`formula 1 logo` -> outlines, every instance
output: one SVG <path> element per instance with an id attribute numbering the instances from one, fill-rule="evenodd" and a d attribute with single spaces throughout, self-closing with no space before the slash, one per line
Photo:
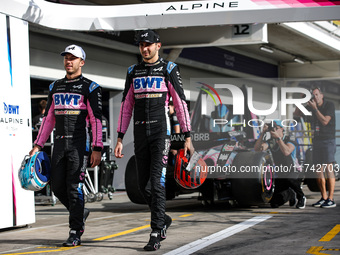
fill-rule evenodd
<path id="1" fill-rule="evenodd" d="M 67 105 L 65 106 L 72 105 L 79 105 L 79 100 L 80 102 L 81 96 L 79 95 L 66 93 L 64 94 L 54 94 L 54 99 L 55 105 Z"/>
<path id="2" fill-rule="evenodd" d="M 19 113 L 19 106 L 15 105 L 6 105 L 6 103 L 4 103 L 4 113 L 7 114 L 14 114 L 18 115 Z"/>
<path id="3" fill-rule="evenodd" d="M 164 78 L 162 77 L 142 77 L 140 78 L 135 78 L 133 82 L 135 91 L 136 90 L 143 89 L 149 89 L 153 88 L 157 89 L 161 89 L 161 86 L 164 81 Z"/>

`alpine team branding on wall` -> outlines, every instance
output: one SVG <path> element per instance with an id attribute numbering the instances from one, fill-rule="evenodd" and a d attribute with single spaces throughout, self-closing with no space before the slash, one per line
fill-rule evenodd
<path id="1" fill-rule="evenodd" d="M 110 31 L 119 31 L 141 29 L 145 28 L 145 24 L 156 29 L 163 29 L 171 27 L 182 27 L 216 25 L 227 25 L 265 23 L 287 22 L 323 20 L 337 20 L 339 17 L 340 1 L 336 0 L 240 0 L 221 1 L 217 0 L 213 1 L 207 0 L 196 1 L 162 2 L 151 3 L 145 8 L 144 3 L 127 5 L 98 6 L 94 7 L 77 5 L 78 15 L 73 15 L 73 6 L 69 6 L 65 4 L 52 3 L 44 0 L 44 4 L 32 5 L 32 1 L 17 0 L 13 3 L 0 6 L 1 13 L 54 29 L 86 31 L 97 31 L 101 30 Z M 67 22 L 54 22 L 62 14 Z M 173 16 L 177 14 L 189 16 L 178 17 Z M 32 15 L 27 15 L 27 10 L 31 10 Z M 111 15 L 117 13 L 121 15 Z M 136 23 L 136 18 L 140 21 Z"/>
<path id="2" fill-rule="evenodd" d="M 0 61 L 2 80 L 0 98 L 0 140 L 3 146 L 0 150 L 1 170 L 1 178 L 0 193 L 2 194 L 1 203 L 0 229 L 27 225 L 35 222 L 34 193 L 21 188 L 18 172 L 24 157 L 32 147 L 31 102 L 29 58 L 29 33 L 28 24 L 22 20 L 7 16 L 2 13 L 0 15 Z"/>
<path id="3" fill-rule="evenodd" d="M 201 10 L 210 11 L 216 11 L 224 9 L 244 9 L 245 7 L 250 8 L 256 9 L 260 8 L 265 9 L 272 9 L 281 8 L 284 6 L 288 6 L 291 8 L 308 7 L 329 6 L 340 5 L 339 1 L 325 0 L 321 1 L 315 0 L 307 0 L 303 1 L 299 0 L 284 0 L 280 1 L 274 0 L 245 0 L 241 1 L 205 1 L 203 2 L 199 1 L 192 3 L 173 3 L 169 6 L 165 6 L 165 11 L 173 13 L 174 12 L 203 11 Z"/>
<path id="4" fill-rule="evenodd" d="M 10 114 L 19 114 L 19 106 L 15 105 L 7 105 L 5 102 L 4 104 L 4 113 L 7 114 L 7 113 Z"/>
<path id="5" fill-rule="evenodd" d="M 237 8 L 239 5 L 238 1 L 223 1 L 219 2 L 207 2 L 205 3 L 201 2 L 197 2 L 190 4 L 183 4 L 177 5 L 173 4 L 171 5 L 167 8 L 166 9 L 167 12 L 172 11 L 179 11 L 198 10 L 204 10 L 202 9 L 208 10 L 212 9 L 211 10 L 227 8 Z"/>
<path id="6" fill-rule="evenodd" d="M 19 105 L 5 104 L 7 103 L 3 102 L 4 110 L 5 117 L 0 117 L 0 124 L 23 124 L 23 120 L 24 119 L 15 117 L 17 115 L 19 115 Z M 13 115 L 14 115 L 14 117 L 6 117 Z"/>

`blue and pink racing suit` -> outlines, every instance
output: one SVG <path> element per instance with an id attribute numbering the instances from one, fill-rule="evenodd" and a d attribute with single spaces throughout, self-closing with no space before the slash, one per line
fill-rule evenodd
<path id="1" fill-rule="evenodd" d="M 84 198 L 83 187 L 88 158 L 90 150 L 90 134 L 89 130 L 90 124 L 92 131 L 92 146 L 94 151 L 101 151 L 103 147 L 102 138 L 102 100 L 101 87 L 96 83 L 82 76 L 69 80 L 65 78 L 57 80 L 50 85 L 47 105 L 39 132 L 34 144 L 43 147 L 52 131 L 55 127 L 54 136 L 54 144 L 51 165 L 51 186 L 54 193 L 61 202 L 70 212 L 69 224 L 71 229 L 82 231 L 83 227 Z"/>
<path id="2" fill-rule="evenodd" d="M 157 62 L 151 64 L 143 62 L 137 65 L 133 65 L 128 69 L 121 107 L 117 130 L 119 138 L 123 138 L 132 117 L 132 112 L 134 112 L 134 133 L 135 153 L 137 162 L 139 186 L 151 210 L 151 228 L 154 230 L 161 230 L 164 224 L 165 208 L 165 177 L 170 145 L 170 136 L 171 132 L 168 105 L 171 96 L 182 131 L 189 138 L 191 129 L 188 108 L 186 102 L 179 70 L 176 64 L 159 58 Z M 151 190 L 146 186 L 150 178 L 151 184 Z"/>

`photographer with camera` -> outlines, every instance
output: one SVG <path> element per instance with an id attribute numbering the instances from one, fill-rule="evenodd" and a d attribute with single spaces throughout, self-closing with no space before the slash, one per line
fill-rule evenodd
<path id="1" fill-rule="evenodd" d="M 312 98 L 308 103 L 308 110 L 311 110 L 313 119 L 312 123 L 314 131 L 313 146 L 313 163 L 316 168 L 317 169 L 322 166 L 321 171 L 317 171 L 317 183 L 321 193 L 321 199 L 312 205 L 315 207 L 330 208 L 336 207 L 333 196 L 334 195 L 335 179 L 332 165 L 335 161 L 336 144 L 335 141 L 335 108 L 332 102 L 324 100 L 324 96 L 320 89 L 321 88 L 312 88 Z M 327 196 L 326 181 L 328 186 L 328 194 Z M 327 182 L 325 179 L 325 174 L 327 178 Z"/>
<path id="2" fill-rule="evenodd" d="M 301 181 L 299 178 L 299 174 L 296 168 L 298 166 L 296 156 L 296 143 L 290 139 L 290 137 L 285 135 L 283 126 L 281 120 L 274 120 L 269 124 L 265 124 L 259 139 L 256 142 L 254 147 L 255 151 L 263 151 L 270 150 L 274 160 L 275 166 L 282 167 L 287 167 L 291 171 L 287 173 L 281 171 L 277 173 L 275 181 L 275 188 L 273 196 L 270 202 L 272 208 L 276 208 L 284 204 L 289 201 L 290 206 L 296 206 L 296 208 L 301 209 L 305 208 L 306 202 L 306 198 L 301 188 Z M 271 136 L 270 140 L 265 140 L 265 135 L 269 132 Z"/>

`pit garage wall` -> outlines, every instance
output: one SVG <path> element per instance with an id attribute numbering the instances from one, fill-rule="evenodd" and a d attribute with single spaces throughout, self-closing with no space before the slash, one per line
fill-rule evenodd
<path id="1" fill-rule="evenodd" d="M 29 64 L 28 23 L 21 20 L 0 14 L 0 61 L 2 81 L 1 84 L 0 103 L 1 107 L 0 114 L 0 137 L 1 145 L 0 149 L 1 173 L 0 189 L 1 199 L 1 206 L 0 229 L 9 227 L 25 225 L 35 222 L 34 197 L 34 192 L 23 190 L 20 185 L 18 177 L 18 171 L 24 157 L 32 147 L 31 122 L 30 81 Z"/>

